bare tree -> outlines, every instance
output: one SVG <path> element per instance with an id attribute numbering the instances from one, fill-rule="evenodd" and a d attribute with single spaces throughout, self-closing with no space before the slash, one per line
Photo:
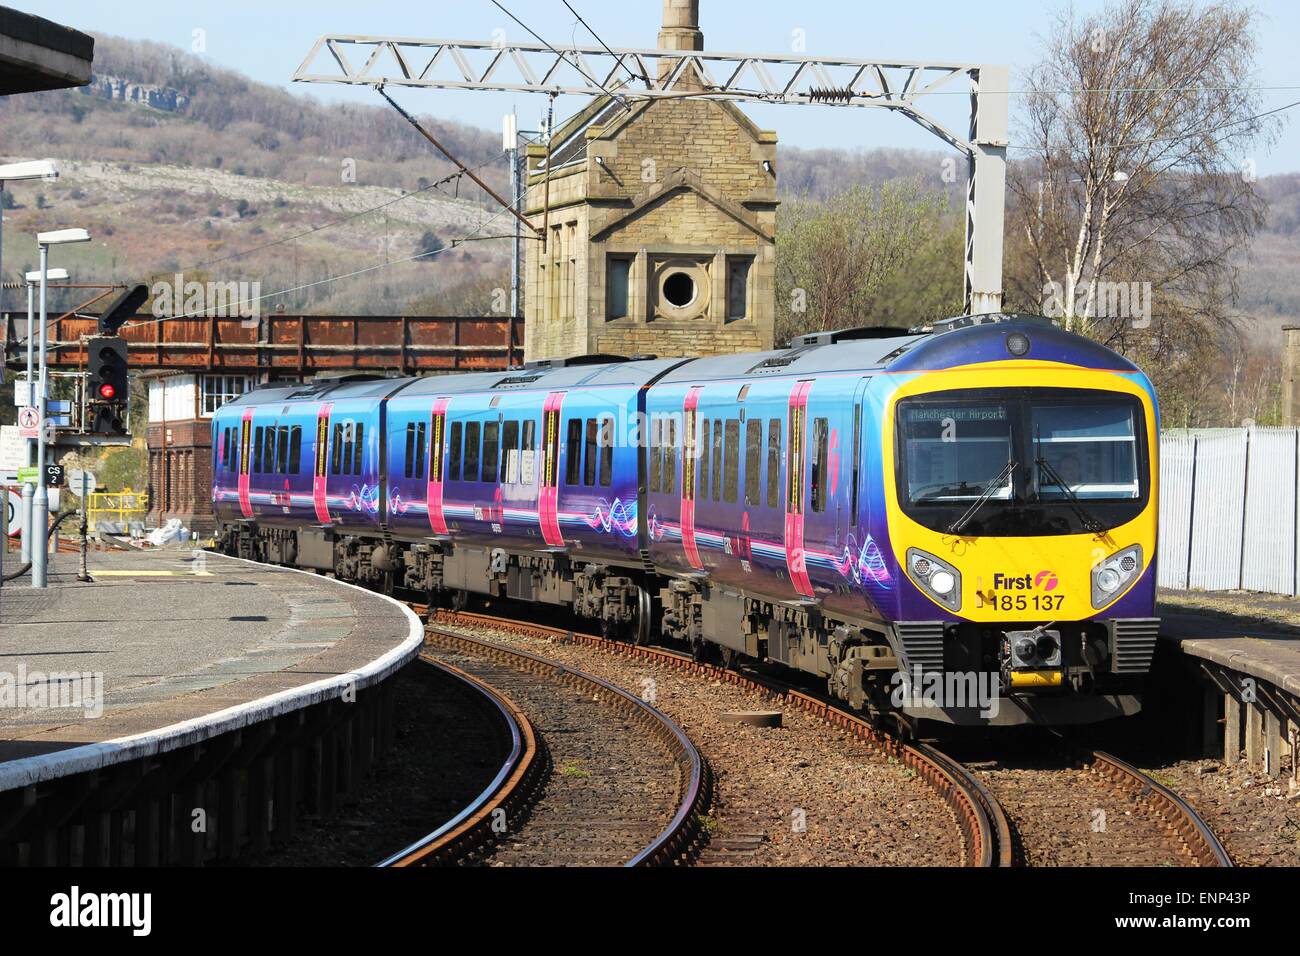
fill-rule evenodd
<path id="1" fill-rule="evenodd" d="M 915 322 L 938 316 L 916 314 L 918 309 L 958 299 L 953 307 L 960 308 L 960 288 L 946 296 L 929 289 L 938 270 L 912 270 L 915 263 L 952 234 L 947 200 L 941 192 L 925 190 L 919 181 L 890 181 L 879 186 L 855 185 L 821 203 L 805 198 L 785 202 L 778 217 L 776 279 L 777 308 L 776 339 L 779 343 L 801 333 L 862 325 L 879 325 L 883 320 Z"/>
<path id="2" fill-rule="evenodd" d="M 1229 326 L 1237 287 L 1236 255 L 1263 221 L 1263 201 L 1255 194 L 1252 151 L 1276 134 L 1278 117 L 1264 115 L 1252 75 L 1255 47 L 1253 11 L 1230 2 L 1198 6 L 1175 0 L 1125 0 L 1081 20 L 1070 9 L 1059 16 L 1039 64 L 1029 72 L 1027 99 L 1016 142 L 1029 148 L 1031 159 L 1012 168 L 1013 221 L 1030 268 L 1008 278 L 1022 302 L 1037 302 L 1071 328 L 1118 346 L 1168 358 L 1198 329 Z"/>

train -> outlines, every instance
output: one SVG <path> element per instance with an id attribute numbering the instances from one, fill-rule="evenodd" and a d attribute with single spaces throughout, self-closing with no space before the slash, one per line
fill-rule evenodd
<path id="1" fill-rule="evenodd" d="M 438 606 L 462 608 L 475 596 L 562 606 L 619 640 L 682 642 L 699 658 L 731 666 L 768 661 L 823 680 L 836 699 L 912 732 L 924 721 L 981 726 L 1084 724 L 1138 713 L 1158 634 L 1155 599 L 1158 492 L 1158 405 L 1150 378 L 1118 353 L 1036 315 L 994 314 L 956 317 L 916 329 L 867 327 L 806 334 L 773 351 L 684 358 L 590 355 L 530 362 L 507 370 L 399 378 L 356 376 L 259 387 L 222 406 L 212 418 L 215 548 L 233 555 L 308 569 Z"/>

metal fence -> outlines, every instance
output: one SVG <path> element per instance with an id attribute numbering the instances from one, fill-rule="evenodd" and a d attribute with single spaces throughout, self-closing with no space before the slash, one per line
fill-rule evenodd
<path id="1" fill-rule="evenodd" d="M 1162 433 L 1160 471 L 1161 486 L 1158 583 L 1164 587 L 1212 590 L 1240 589 L 1300 596 L 1300 449 L 1300 428 L 1255 427 L 1227 429 L 1178 430 Z"/>
<path id="2" fill-rule="evenodd" d="M 87 515 L 88 526 L 91 531 L 103 530 L 112 533 L 126 533 L 131 526 L 143 523 L 148 510 L 148 495 L 128 488 L 121 492 L 103 493 L 91 493 Z"/>

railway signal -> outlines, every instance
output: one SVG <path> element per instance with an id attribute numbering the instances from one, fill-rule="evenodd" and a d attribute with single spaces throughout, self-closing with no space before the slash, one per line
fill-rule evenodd
<path id="1" fill-rule="evenodd" d="M 100 314 L 98 321 L 97 334 L 111 336 L 116 335 L 122 324 L 135 315 L 149 297 L 149 287 L 143 284 L 137 284 L 126 289 Z"/>
<path id="2" fill-rule="evenodd" d="M 129 391 L 128 360 L 127 343 L 119 336 L 100 336 L 90 337 L 87 348 L 88 352 L 87 402 L 90 432 L 109 435 L 126 435 L 125 422 Z"/>

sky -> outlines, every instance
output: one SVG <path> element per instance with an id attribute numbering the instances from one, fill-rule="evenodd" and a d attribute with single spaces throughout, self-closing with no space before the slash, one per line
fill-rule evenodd
<path id="1" fill-rule="evenodd" d="M 187 0 L 183 3 L 88 0 L 65 0 L 57 4 L 5 0 L 9 5 L 82 30 L 168 43 L 190 51 L 200 36 L 205 58 L 261 81 L 329 101 L 380 102 L 373 90 L 291 83 L 289 79 L 321 33 L 340 33 L 410 37 L 524 41 L 532 38 L 489 0 L 395 0 L 286 2 L 274 0 Z M 796 36 L 802 39 L 809 55 L 1008 64 L 1012 70 L 1012 90 L 1020 88 L 1014 79 L 1037 59 L 1059 3 L 1028 0 L 928 0 L 922 3 L 879 3 L 862 0 L 802 0 L 798 3 L 733 0 L 700 0 L 706 51 L 790 53 Z M 805 147 L 945 149 L 933 135 L 886 111 L 804 106 L 745 106 L 758 125 L 777 130 L 782 144 Z M 1300 101 L 1300 73 L 1295 52 L 1300 43 L 1300 4 L 1293 0 L 1261 0 L 1253 5 L 1260 15 L 1257 86 L 1292 88 L 1262 93 L 1264 110 Z M 545 95 L 407 89 L 390 91 L 408 109 L 496 130 L 504 113 L 518 110 L 521 128 L 535 128 L 545 105 Z M 654 47 L 661 17 L 661 0 L 568 0 L 602 41 L 612 46 Z M 596 43 L 561 0 L 502 0 L 505 6 L 545 40 L 552 43 Z M 1250 157 L 1260 175 L 1300 171 L 1300 109 L 1283 114 L 1290 117 L 1276 146 Z M 966 96 L 936 97 L 935 115 L 958 131 L 965 129 Z M 1102 6 L 1099 0 L 1080 0 L 1073 5 L 1082 14 Z M 556 107 L 560 116 L 577 107 L 577 100 Z"/>

